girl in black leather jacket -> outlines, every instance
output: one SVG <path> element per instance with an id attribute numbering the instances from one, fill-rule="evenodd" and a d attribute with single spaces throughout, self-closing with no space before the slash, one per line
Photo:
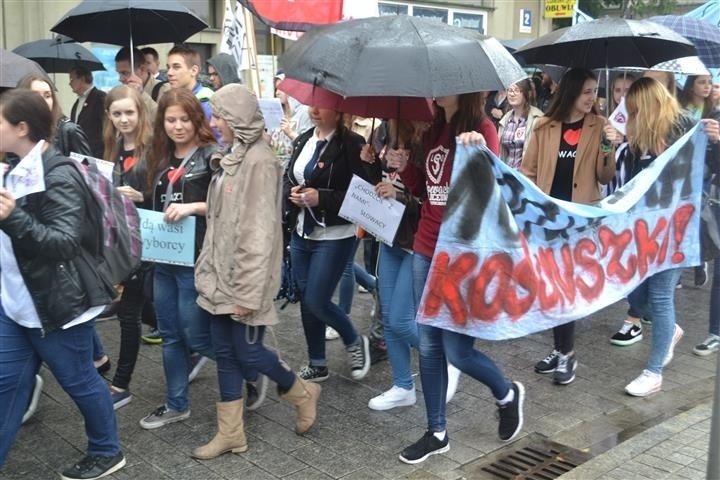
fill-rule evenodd
<path id="1" fill-rule="evenodd" d="M 83 282 L 79 272 L 86 252 L 92 256 L 94 232 L 87 209 L 89 192 L 79 171 L 54 147 L 48 143 L 51 137 L 53 121 L 50 111 L 37 93 L 24 89 L 15 89 L 0 96 L 0 151 L 24 158 L 35 148 L 40 148 L 44 190 L 16 198 L 10 190 L 0 189 L 0 273 L 3 290 L 0 294 L 0 336 L 3 346 L 0 352 L 0 468 L 4 462 L 31 398 L 35 374 L 43 361 L 66 392 L 72 397 L 83 415 L 88 442 L 87 456 L 63 472 L 63 478 L 98 478 L 112 473 L 126 464 L 119 446 L 116 420 L 108 388 L 92 364 L 93 319 L 105 306 L 89 301 L 88 293 L 93 285 Z"/>
<path id="2" fill-rule="evenodd" d="M 165 223 L 174 224 L 192 215 L 196 222 L 195 259 L 204 240 L 207 191 L 211 177 L 210 158 L 218 149 L 214 136 L 208 124 L 200 103 L 190 91 L 182 88 L 174 88 L 160 98 L 154 126 L 152 147 L 147 164 L 148 198 L 153 210 L 164 213 Z M 196 305 L 197 293 L 194 282 L 194 267 L 156 262 L 154 273 L 154 303 L 159 331 L 162 338 L 163 359 L 167 388 L 167 401 L 140 421 L 142 428 L 151 429 L 188 418 L 190 414 L 188 398 L 188 379 L 191 369 L 190 350 L 195 351 L 205 357 L 214 358 L 209 329 L 209 314 Z"/>

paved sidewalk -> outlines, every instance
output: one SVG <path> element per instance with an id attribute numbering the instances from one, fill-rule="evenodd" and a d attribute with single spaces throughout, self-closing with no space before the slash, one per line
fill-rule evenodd
<path id="1" fill-rule="evenodd" d="M 489 457 L 511 447 L 497 440 L 496 406 L 487 388 L 464 375 L 455 399 L 448 405 L 448 430 L 452 449 L 419 465 L 405 465 L 396 458 L 400 450 L 423 435 L 426 421 L 421 391 L 416 406 L 383 412 L 368 410 L 367 401 L 391 385 L 391 375 L 387 361 L 374 366 L 366 378 L 359 382 L 352 380 L 344 348 L 338 340 L 327 343 L 331 377 L 323 385 L 317 425 L 304 437 L 295 436 L 293 408 L 278 399 L 273 387 L 265 404 L 258 410 L 245 415 L 250 450 L 241 455 L 227 454 L 211 462 L 190 459 L 189 450 L 210 439 L 215 431 L 215 402 L 219 399 L 214 364 L 210 362 L 190 387 L 191 418 L 150 432 L 142 429 L 137 422 L 164 401 L 164 383 L 160 347 L 143 345 L 132 384 L 133 402 L 117 411 L 121 442 L 129 464 L 110 479 L 216 480 L 223 479 L 379 479 L 388 478 L 437 479 L 476 478 L 477 467 Z M 569 447 L 601 454 L 564 478 L 702 478 L 707 449 L 708 409 L 712 397 L 716 357 L 695 357 L 690 349 L 707 335 L 709 287 L 693 288 L 691 271 L 684 276 L 685 288 L 677 291 L 678 322 L 686 331 L 664 376 L 663 392 L 644 399 L 629 397 L 622 388 L 642 371 L 649 349 L 649 337 L 630 347 L 612 347 L 607 340 L 619 327 L 628 307 L 622 301 L 577 324 L 578 379 L 567 387 L 554 386 L 549 377 L 535 374 L 531 366 L 551 350 L 552 334 L 548 332 L 505 342 L 476 341 L 476 347 L 495 359 L 509 378 L 523 382 L 527 391 L 524 428 L 520 441 L 539 436 Z M 37 414 L 20 430 L 0 480 L 41 480 L 57 478 L 59 472 L 81 456 L 86 445 L 81 416 L 49 372 L 43 369 L 46 385 Z M 282 356 L 294 370 L 305 364 L 307 354 L 297 305 L 291 305 L 281 312 L 281 324 L 274 330 Z M 98 329 L 113 364 L 117 358 L 119 328 L 116 321 L 99 322 Z M 352 318 L 361 331 L 368 332 L 371 295 L 357 293 Z M 273 335 L 267 335 L 266 344 L 273 345 Z M 417 373 L 417 357 L 414 353 L 413 368 Z"/>

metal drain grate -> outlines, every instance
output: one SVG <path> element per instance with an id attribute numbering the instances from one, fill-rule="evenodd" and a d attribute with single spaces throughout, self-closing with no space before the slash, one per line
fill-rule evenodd
<path id="1" fill-rule="evenodd" d="M 490 480 L 551 480 L 557 478 L 590 459 L 590 455 L 575 449 L 546 439 L 538 435 L 531 435 L 523 439 L 495 454 L 480 465 L 474 464 L 474 468 L 466 469 L 474 472 L 473 478 L 480 478 Z"/>

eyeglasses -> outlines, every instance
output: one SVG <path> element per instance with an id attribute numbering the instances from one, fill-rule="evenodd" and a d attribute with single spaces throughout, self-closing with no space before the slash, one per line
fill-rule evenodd
<path id="1" fill-rule="evenodd" d="M 522 93 L 521 89 L 520 89 L 516 87 L 511 87 L 507 89 L 507 94 L 513 95 Z"/>
<path id="2" fill-rule="evenodd" d="M 207 76 L 212 77 L 219 77 L 219 74 L 216 72 L 212 72 L 207 74 L 209 75 Z"/>

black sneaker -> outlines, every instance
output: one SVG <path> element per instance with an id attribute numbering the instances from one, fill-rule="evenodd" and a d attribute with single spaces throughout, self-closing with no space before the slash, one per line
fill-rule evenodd
<path id="1" fill-rule="evenodd" d="M 298 374 L 298 376 L 304 380 L 313 382 L 318 383 L 325 381 L 329 378 L 329 369 L 325 366 L 318 366 L 309 365 L 302 367 Z"/>
<path id="2" fill-rule="evenodd" d="M 511 387 L 514 392 L 514 400 L 504 405 L 498 405 L 499 424 L 498 433 L 500 440 L 507 442 L 511 441 L 520 431 L 523 425 L 523 406 L 525 393 L 523 385 L 518 382 L 513 382 Z"/>
<path id="3" fill-rule="evenodd" d="M 81 459 L 78 463 L 62 472 L 61 479 L 66 480 L 78 480 L 76 479 L 87 480 L 98 479 L 111 474 L 121 469 L 127 462 L 121 451 L 117 455 L 109 457 L 105 456 L 94 456 L 88 455 Z"/>
<path id="4" fill-rule="evenodd" d="M 245 406 L 248 411 L 253 411 L 259 408 L 265 400 L 268 382 L 266 375 L 259 374 L 258 379 L 254 382 L 246 381 L 246 395 Z"/>
<path id="5" fill-rule="evenodd" d="M 449 437 L 446 432 L 444 440 L 437 439 L 433 433 L 428 430 L 418 441 L 403 450 L 399 456 L 400 461 L 410 464 L 416 464 L 424 461 L 431 455 L 444 453 L 450 450 L 449 442 Z"/>
<path id="6" fill-rule="evenodd" d="M 370 358 L 369 341 L 367 337 L 361 334 L 360 338 L 360 342 L 356 345 L 346 347 L 349 358 L 351 369 L 351 375 L 354 380 L 361 380 L 366 376 L 370 368 L 371 363 Z"/>
<path id="7" fill-rule="evenodd" d="M 575 372 L 577 365 L 574 352 L 567 355 L 560 354 L 556 357 L 558 358 L 557 366 L 553 374 L 553 381 L 558 384 L 562 385 L 566 385 L 572 382 L 575 378 Z"/>
<path id="8" fill-rule="evenodd" d="M 694 268 L 694 283 L 696 287 L 701 287 L 705 286 L 709 282 L 708 267 L 708 262 L 703 262 L 702 264 Z"/>
<path id="9" fill-rule="evenodd" d="M 554 372 L 557 366 L 558 362 L 558 357 L 560 354 L 560 352 L 554 349 L 550 354 L 542 360 L 537 363 L 534 368 L 537 373 L 545 374 Z"/>
<path id="10" fill-rule="evenodd" d="M 619 331 L 614 334 L 610 339 L 610 343 L 614 345 L 623 346 L 631 345 L 643 339 L 642 327 L 629 322 L 625 321 Z"/>
<path id="11" fill-rule="evenodd" d="M 379 362 L 384 361 L 388 359 L 388 355 L 387 348 L 385 341 L 381 339 L 371 339 L 370 342 L 370 352 L 371 364 L 373 365 Z"/>

